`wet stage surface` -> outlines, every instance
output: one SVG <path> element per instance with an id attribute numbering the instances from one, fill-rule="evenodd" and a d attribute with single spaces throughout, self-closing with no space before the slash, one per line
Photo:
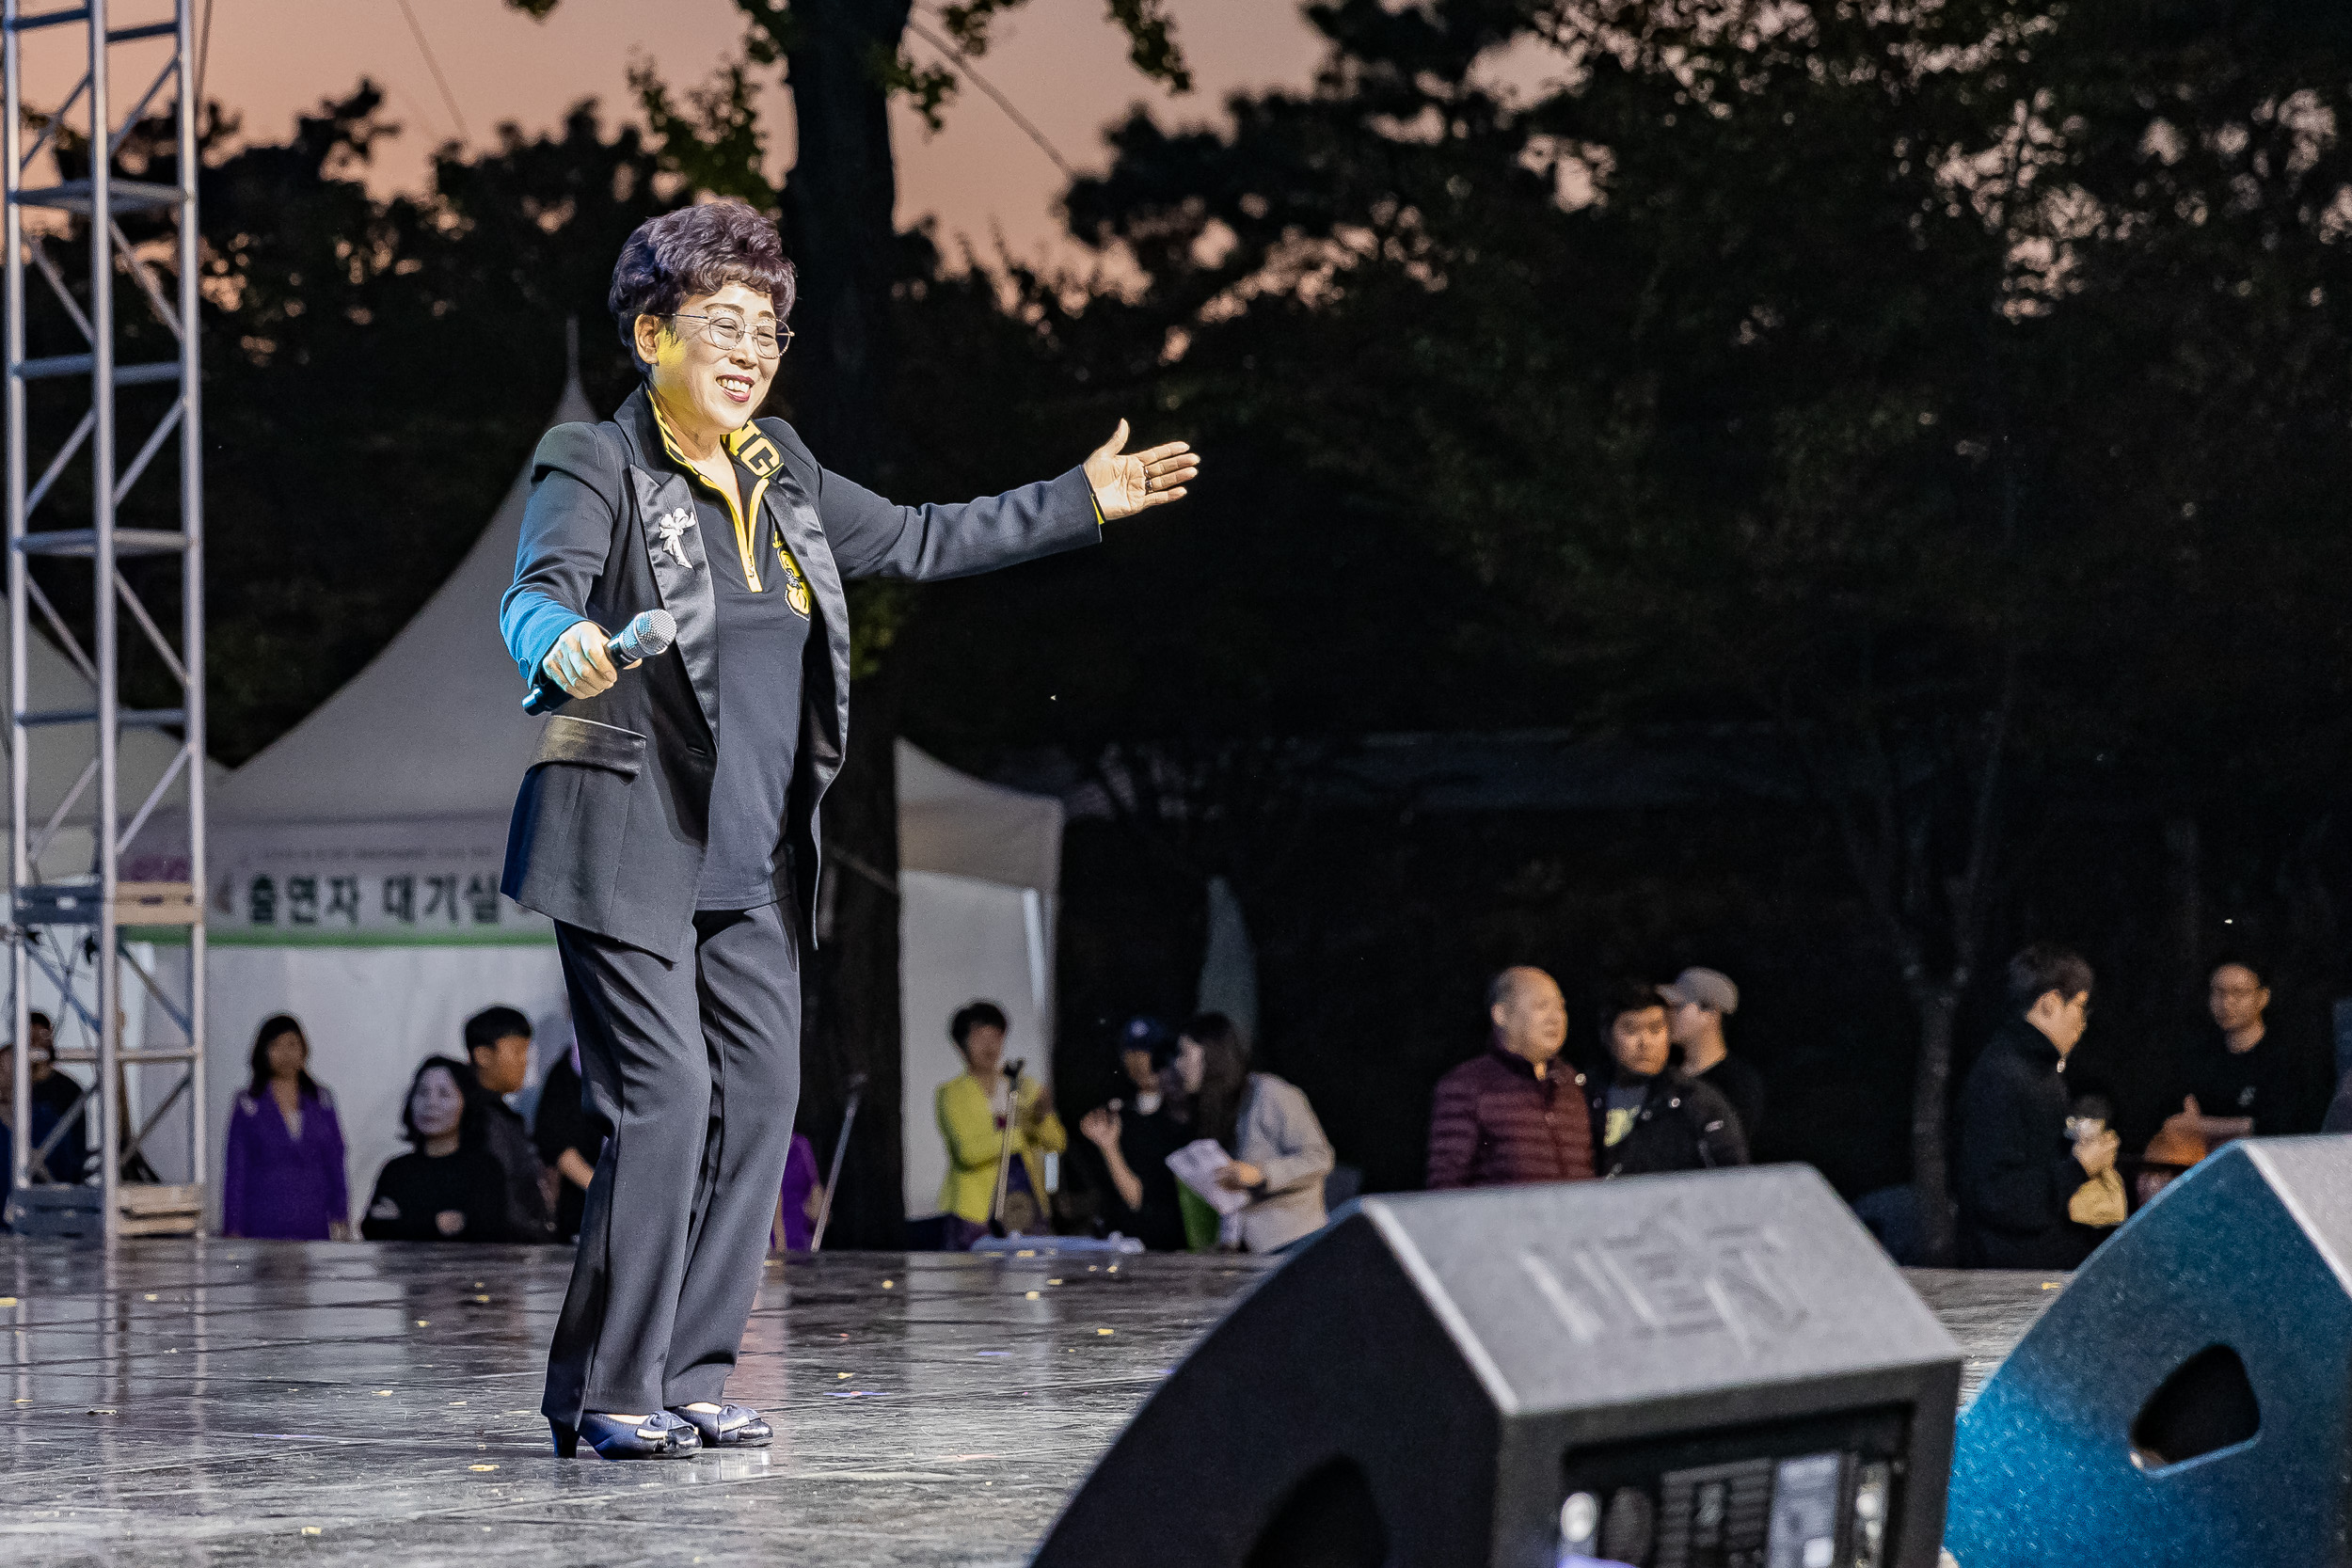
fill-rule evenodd
<path id="1" fill-rule="evenodd" d="M 51 1564 L 625 1564 L 1019 1565 L 1125 1418 L 1264 1266 L 1240 1259 L 1086 1256 L 994 1261 L 953 1255 L 837 1254 L 771 1266 L 729 1397 L 766 1409 L 778 1432 L 771 1449 L 655 1462 L 554 1461 L 537 1408 L 541 1362 L 570 1266 L 567 1249 L 165 1241 L 125 1243 L 115 1255 L 0 1237 L 0 1323 L 9 1326 L 8 1425 L 0 1438 L 0 1561 Z M 2057 1293 L 2057 1275 L 1913 1273 L 1910 1277 L 1966 1350 L 1965 1398 Z"/>

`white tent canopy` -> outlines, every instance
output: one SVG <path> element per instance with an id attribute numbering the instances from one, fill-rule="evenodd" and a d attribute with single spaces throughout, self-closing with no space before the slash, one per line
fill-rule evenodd
<path id="1" fill-rule="evenodd" d="M 948 767 L 902 740 L 896 751 L 900 866 L 914 870 L 973 878 L 1003 885 L 1052 891 L 1057 889 L 1064 812 L 1060 800 L 991 784 Z"/>

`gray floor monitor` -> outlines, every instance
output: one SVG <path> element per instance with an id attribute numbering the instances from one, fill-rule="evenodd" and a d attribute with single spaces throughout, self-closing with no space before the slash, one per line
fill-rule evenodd
<path id="1" fill-rule="evenodd" d="M 1808 1167 L 1782 1166 L 1681 1176 L 1362 1199 L 1234 1308 L 1153 1395 L 1078 1492 L 1033 1560 L 1042 1568 L 1565 1568 L 1607 1561 L 1645 1568 L 1932 1568 L 1937 1560 L 1959 1372 L 1958 1348 L 1834 1192 Z"/>

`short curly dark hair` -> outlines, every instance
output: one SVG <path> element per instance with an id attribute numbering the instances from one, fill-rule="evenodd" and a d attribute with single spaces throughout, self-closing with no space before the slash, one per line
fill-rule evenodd
<path id="1" fill-rule="evenodd" d="M 992 1027 L 1002 1033 L 1009 1032 L 1009 1021 L 1002 1007 L 992 1001 L 977 999 L 959 1009 L 953 1016 L 949 1024 L 950 1037 L 961 1052 L 966 1048 L 972 1032 L 978 1027 Z"/>
<path id="2" fill-rule="evenodd" d="M 607 299 L 622 342 L 642 374 L 650 368 L 636 354 L 635 321 L 641 315 L 669 316 L 689 296 L 714 292 L 730 282 L 739 282 L 771 297 L 780 323 L 788 319 L 797 293 L 796 270 L 784 254 L 776 226 L 740 200 L 717 200 L 675 210 L 645 221 L 628 237 L 617 261 Z"/>

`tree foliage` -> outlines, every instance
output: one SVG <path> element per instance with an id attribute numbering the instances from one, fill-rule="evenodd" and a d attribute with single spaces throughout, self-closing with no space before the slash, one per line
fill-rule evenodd
<path id="1" fill-rule="evenodd" d="M 1914 1144 L 1936 1181 L 1954 1011 L 1981 967 L 1994 907 L 2065 811 L 2121 793 L 2195 798 L 2254 765 L 2277 789 L 2341 765 L 2346 652 L 2333 589 L 2352 562 L 2335 516 L 2351 470 L 2352 298 L 2340 283 L 2352 218 L 2345 26 L 2287 6 L 2023 9 L 1985 0 L 1336 0 L 1309 9 L 1332 49 L 1314 89 L 1236 99 L 1231 130 L 1169 130 L 1139 113 L 1114 133 L 1115 166 L 1070 193 L 1073 230 L 1127 254 L 1149 279 L 1136 310 L 1162 334 L 1190 400 L 1366 508 L 1394 510 L 1490 585 L 1494 635 L 1565 673 L 1584 695 L 1561 716 L 1762 717 L 1804 763 L 1920 1018 L 1925 1041 Z M 1544 69 L 1543 87 L 1513 89 L 1491 65 L 1501 54 Z"/>
<path id="2" fill-rule="evenodd" d="M 861 673 L 896 640 L 909 730 L 965 759 L 1045 741 L 1110 777 L 1190 758 L 1209 804 L 1172 811 L 1188 872 L 1272 870 L 1299 824 L 1283 770 L 1367 733 L 1545 724 L 1597 730 L 1670 721 L 1763 726 L 1813 784 L 1817 823 L 1918 1024 L 1915 1148 L 1931 1166 L 1957 1011 L 2017 922 L 2003 912 L 2103 813 L 2207 824 L 2212 842 L 2274 832 L 2280 860 L 2330 855 L 2352 663 L 2339 601 L 2352 546 L 2339 520 L 2352 470 L 2351 157 L 2344 139 L 2352 44 L 2341 17 L 2276 0 L 2010 8 L 1980 0 L 1331 0 L 1310 10 L 1330 51 L 1311 87 L 1239 96 L 1214 129 L 1133 115 L 1110 132 L 1111 165 L 1068 192 L 1071 229 L 1119 264 L 1063 276 L 888 231 L 887 137 L 878 103 L 898 63 L 811 32 L 842 16 L 898 43 L 903 0 L 745 1 L 746 44 L 705 87 L 674 93 L 648 61 L 633 76 L 649 129 L 609 129 L 584 105 L 554 133 L 438 156 L 427 193 L 377 200 L 359 179 L 390 125 L 366 86 L 267 144 L 212 116 L 203 184 L 215 749 L 239 761 L 359 668 L 447 573 L 520 464 L 559 386 L 564 321 L 578 316 L 592 402 L 609 409 L 630 383 L 601 303 L 612 256 L 636 222 L 700 191 L 760 204 L 837 290 L 784 367 L 778 401 L 833 463 L 910 499 L 980 494 L 1066 467 L 1121 415 L 1213 454 L 1211 475 L 1180 514 L 1122 526 L 1117 548 L 927 592 L 860 599 Z M 823 116 L 832 184 L 775 181 L 753 102 L 759 72 L 790 63 Z M 1149 73 L 1178 67 L 1157 7 L 1113 7 Z M 943 17 L 964 59 L 982 55 L 1001 5 Z M 119 313 L 135 350 L 142 305 L 126 277 Z M 65 277 L 85 273 L 70 233 L 48 242 Z M 134 136 L 124 169 L 171 178 Z M 36 318 L 31 353 L 72 348 Z"/>

